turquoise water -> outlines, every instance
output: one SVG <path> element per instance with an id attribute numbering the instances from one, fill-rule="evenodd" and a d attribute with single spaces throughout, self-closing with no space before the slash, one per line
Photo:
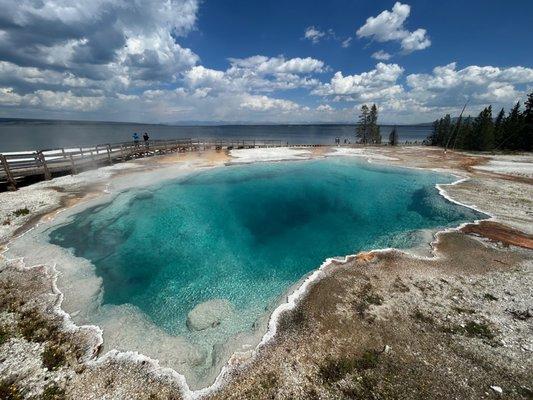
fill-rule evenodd
<path id="1" fill-rule="evenodd" d="M 103 304 L 134 304 L 168 334 L 185 336 L 194 343 L 205 341 L 215 345 L 240 332 L 250 330 L 256 319 L 272 307 L 289 287 L 318 266 L 328 257 L 345 255 L 379 247 L 411 247 L 421 242 L 416 230 L 457 225 L 462 222 L 482 218 L 482 214 L 449 202 L 439 195 L 434 184 L 454 181 L 453 177 L 412 170 L 380 167 L 344 158 L 313 161 L 269 163 L 217 168 L 140 190 L 130 190 L 117 195 L 112 202 L 87 209 L 50 233 L 50 242 L 73 249 L 75 255 L 91 260 L 103 282 Z M 237 311 L 219 327 L 191 333 L 186 325 L 187 314 L 195 305 L 211 299 L 228 299 Z"/>

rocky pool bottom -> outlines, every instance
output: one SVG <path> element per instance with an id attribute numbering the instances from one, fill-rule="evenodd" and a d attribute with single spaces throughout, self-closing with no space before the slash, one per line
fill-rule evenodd
<path id="1" fill-rule="evenodd" d="M 399 168 L 375 166 L 350 159 L 336 158 L 323 160 L 256 164 L 218 168 L 188 175 L 150 187 L 119 192 L 110 202 L 98 204 L 72 216 L 46 233 L 56 252 L 66 248 L 80 269 L 60 281 L 60 289 L 65 291 L 66 298 L 77 295 L 82 299 L 68 310 L 76 322 L 100 325 L 104 332 L 104 349 L 137 350 L 184 374 L 191 388 L 208 387 L 234 350 L 251 350 L 265 330 L 268 316 L 293 286 L 327 258 L 383 247 L 411 248 L 427 239 L 420 232 L 451 226 L 486 216 L 448 201 L 438 194 L 435 184 L 455 181 L 452 176 Z M 82 294 L 85 282 L 90 295 Z"/>

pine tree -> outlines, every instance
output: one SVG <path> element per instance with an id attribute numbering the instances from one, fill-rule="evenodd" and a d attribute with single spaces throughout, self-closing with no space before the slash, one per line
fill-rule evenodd
<path id="1" fill-rule="evenodd" d="M 377 125 L 378 115 L 378 110 L 376 104 L 373 104 L 370 110 L 369 117 L 369 119 L 370 141 L 375 144 L 380 144 L 381 142 L 380 128 L 378 124 Z"/>
<path id="2" fill-rule="evenodd" d="M 369 114 L 370 114 L 368 106 L 365 103 L 361 108 L 361 112 L 357 126 L 356 131 L 356 136 L 362 144 L 366 144 L 369 139 Z"/>
<path id="3" fill-rule="evenodd" d="M 438 146 L 445 146 L 452 131 L 452 129 L 451 118 L 449 114 L 446 114 L 444 118 L 439 122 L 439 125 L 437 135 L 437 140 Z"/>
<path id="4" fill-rule="evenodd" d="M 521 139 L 521 134 L 524 128 L 524 117 L 520 110 L 520 104 L 518 101 L 505 119 L 503 125 L 503 139 L 499 146 L 500 149 L 518 150 L 523 149 L 524 144 Z"/>
<path id="5" fill-rule="evenodd" d="M 450 115 L 434 121 L 432 132 L 427 140 L 429 144 L 443 147 L 448 145 L 453 148 L 484 151 L 497 150 L 518 150 L 533 151 L 533 93 L 528 94 L 524 112 L 521 112 L 520 102 L 516 103 L 506 117 L 503 107 L 494 121 L 492 117 L 492 106 L 485 107 L 473 121 L 468 117 L 462 123 L 459 119 L 452 125 Z"/>
<path id="6" fill-rule="evenodd" d="M 460 149 L 464 149 L 467 147 L 467 143 L 472 139 L 473 133 L 472 118 L 469 116 L 465 118 L 460 126 L 456 136 L 452 145 L 452 147 Z"/>
<path id="7" fill-rule="evenodd" d="M 473 126 L 473 143 L 471 143 L 472 147 L 467 150 L 473 150 L 486 151 L 494 149 L 494 123 L 492 117 L 492 105 L 482 110 L 479 115 L 474 121 Z"/>
<path id="8" fill-rule="evenodd" d="M 533 151 L 533 92 L 528 95 L 528 98 L 525 103 L 525 110 L 523 114 L 523 125 L 521 137 L 521 141 L 523 145 L 522 149 L 528 151 Z"/>
<path id="9" fill-rule="evenodd" d="M 505 117 L 505 112 L 503 107 L 498 114 L 494 123 L 494 139 L 495 147 L 499 146 L 503 140 L 503 125 Z"/>
<path id="10" fill-rule="evenodd" d="M 437 146 L 438 144 L 437 138 L 438 136 L 439 127 L 440 119 L 433 121 L 432 129 L 432 133 L 429 135 L 427 139 L 429 143 L 429 145 L 433 146 Z"/>

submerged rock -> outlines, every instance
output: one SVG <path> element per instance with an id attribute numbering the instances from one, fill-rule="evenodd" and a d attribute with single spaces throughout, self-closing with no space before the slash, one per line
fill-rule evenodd
<path id="1" fill-rule="evenodd" d="M 222 299 L 213 299 L 196 305 L 187 315 L 187 327 L 193 331 L 198 331 L 216 327 L 225 319 L 231 316 L 234 312 L 233 305 L 228 300 Z"/>

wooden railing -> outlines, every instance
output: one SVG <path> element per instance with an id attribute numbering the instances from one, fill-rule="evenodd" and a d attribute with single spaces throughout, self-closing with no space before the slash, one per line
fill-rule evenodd
<path id="1" fill-rule="evenodd" d="M 108 164 L 146 156 L 164 154 L 171 152 L 213 149 L 252 148 L 257 147 L 279 147 L 287 144 L 279 140 L 258 140 L 254 139 L 232 140 L 203 140 L 186 138 L 188 139 L 156 140 L 133 142 L 124 142 L 109 144 L 102 144 L 90 147 L 49 149 L 35 151 L 0 153 L 0 183 L 4 183 L 8 190 L 16 190 L 20 181 L 29 177 L 36 179 L 51 179 L 53 175 L 58 175 L 67 173 L 76 174 L 80 171 L 89 169 Z"/>

